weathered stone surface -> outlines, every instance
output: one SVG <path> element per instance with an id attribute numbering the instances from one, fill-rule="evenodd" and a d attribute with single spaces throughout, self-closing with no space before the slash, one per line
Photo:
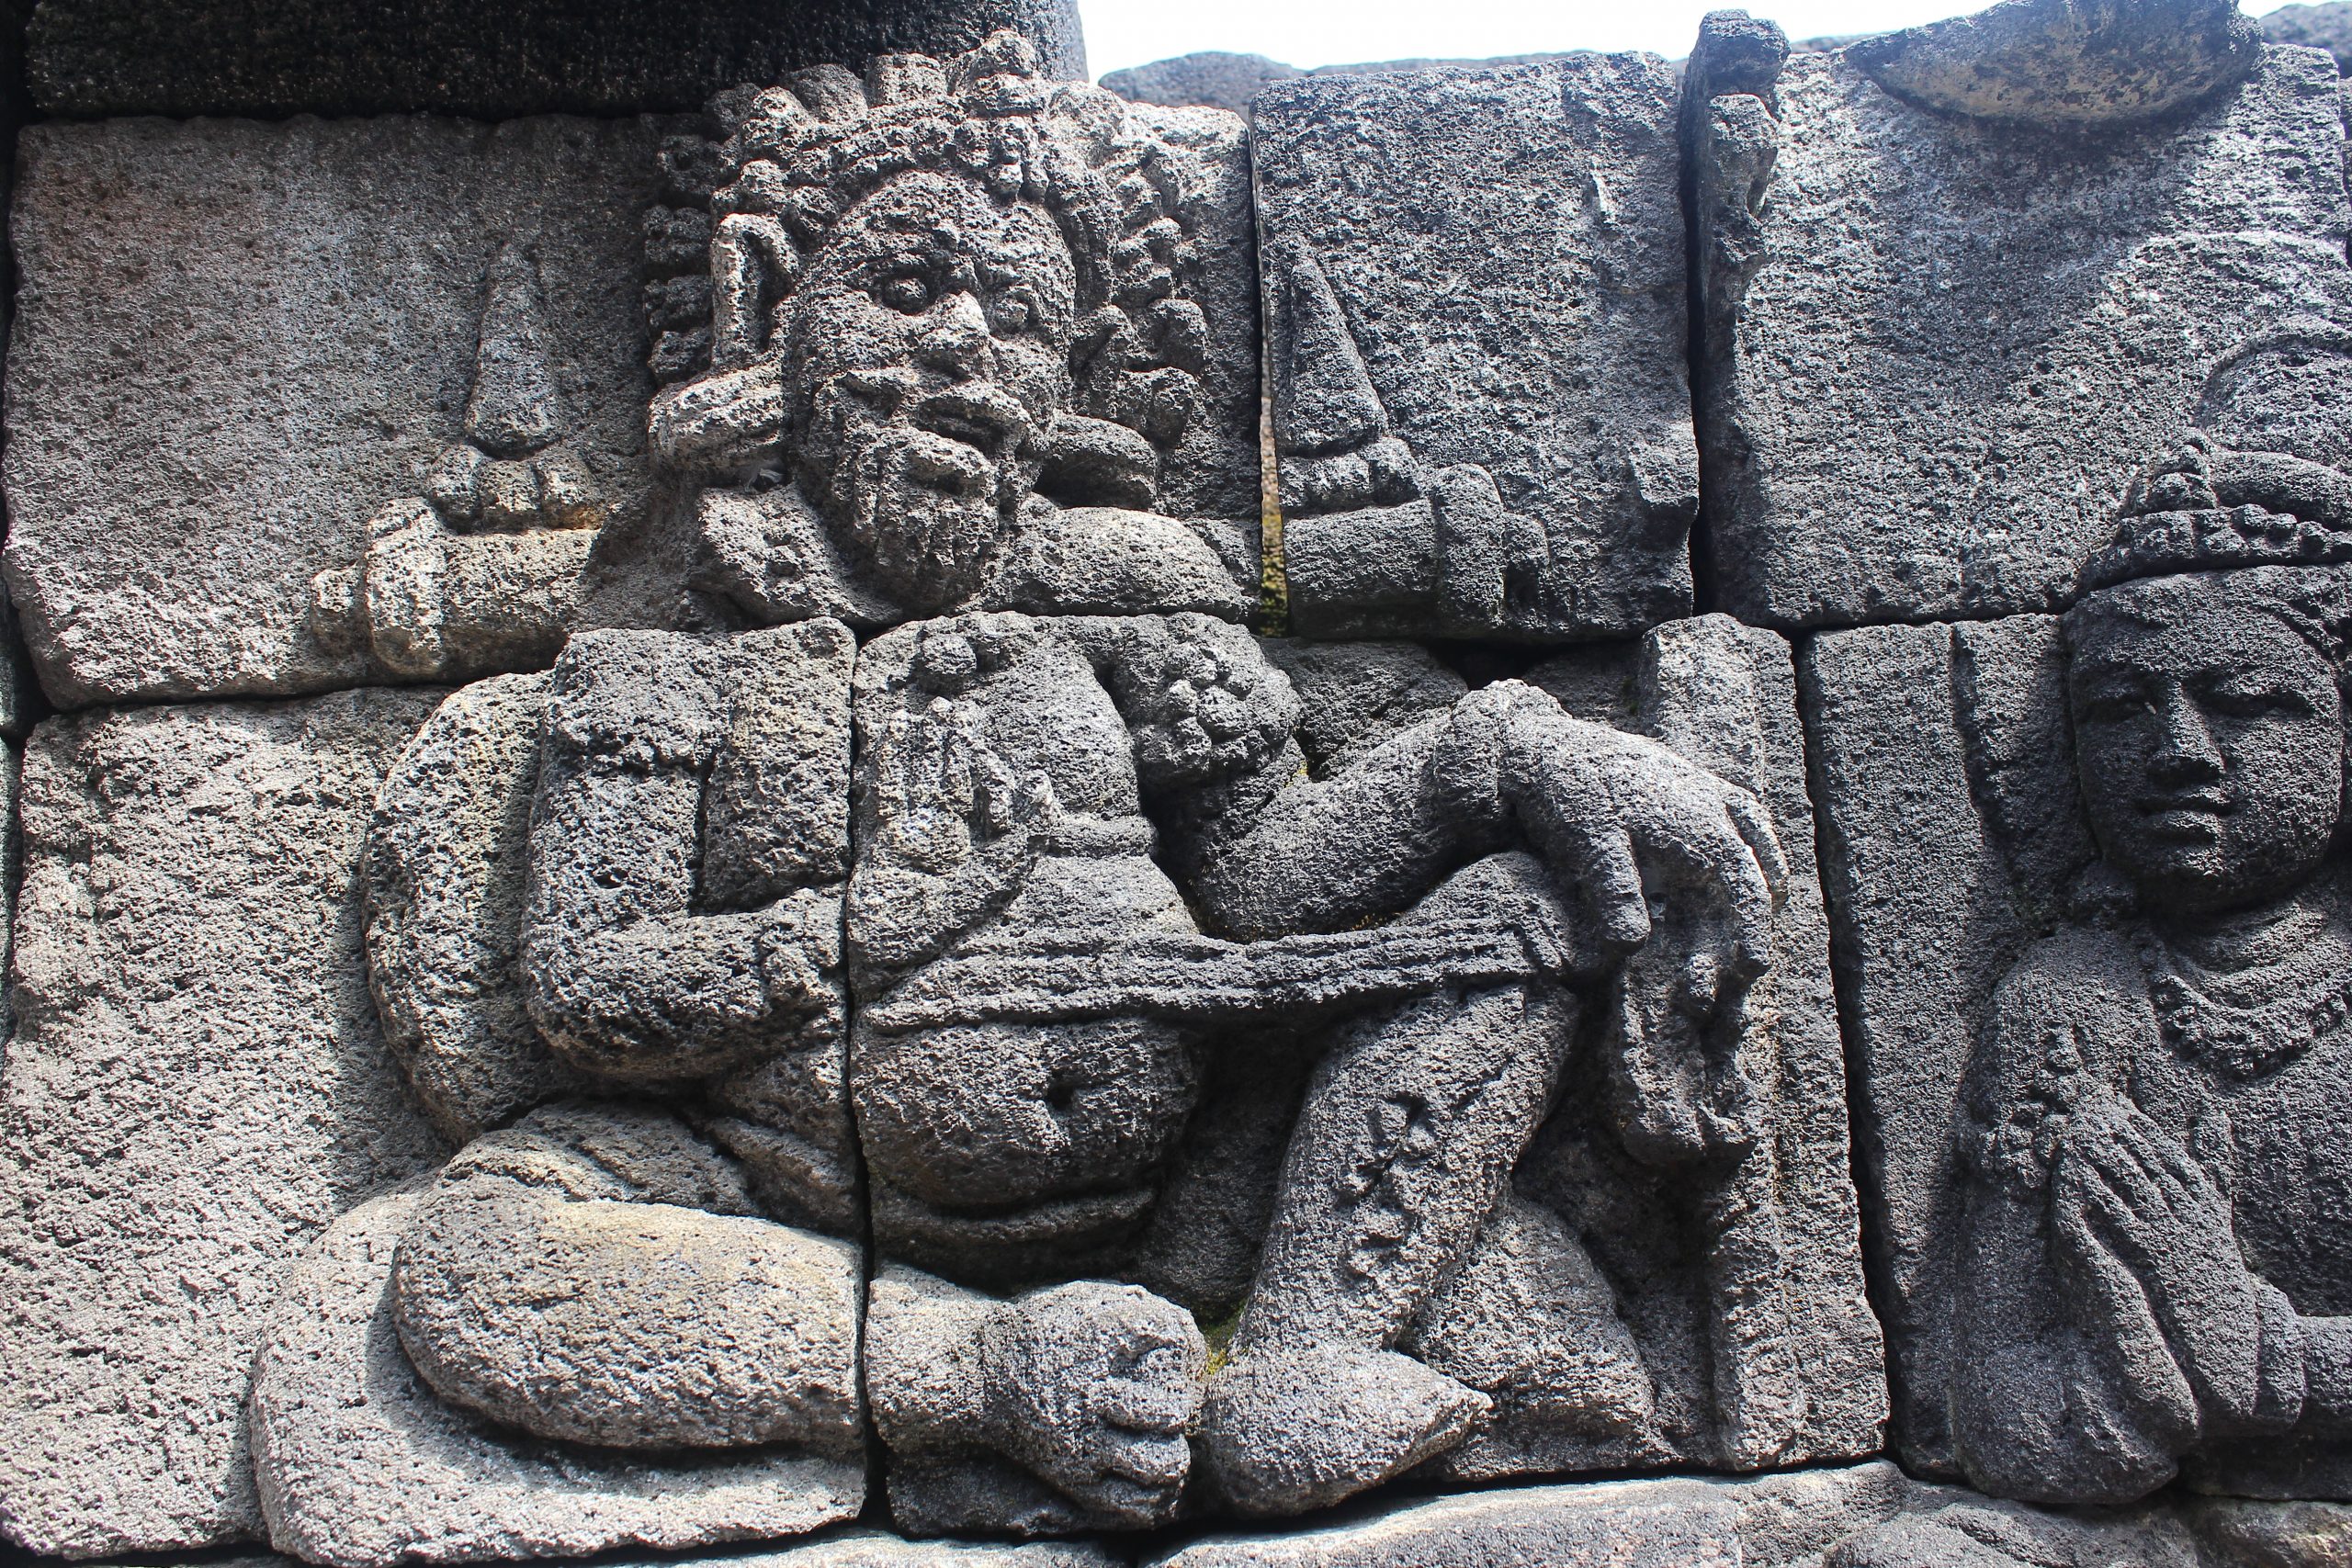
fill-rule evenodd
<path id="1" fill-rule="evenodd" d="M 2340 71 L 2352 57 L 2352 0 L 2324 0 L 2315 4 L 2290 4 L 2275 8 L 2257 19 L 2263 38 L 2268 43 L 2318 48 L 2327 51 L 2337 60 Z"/>
<path id="2" fill-rule="evenodd" d="M 2038 930 L 2059 915 L 2069 883 L 2091 857 L 2064 750 L 2059 629 L 2051 616 L 2019 616 L 1983 625 L 1867 627 L 1816 637 L 1802 661 L 1804 709 L 1823 822 L 1824 876 L 1835 927 L 1842 1008 L 1859 1076 L 1851 1087 L 1870 1261 L 1894 1363 L 1899 1450 L 1910 1462 L 1947 1470 L 1952 1461 L 1945 1417 L 1951 1265 L 1947 1245 L 1960 1223 L 1955 1117 L 1962 1075 L 1991 992 Z"/>
<path id="3" fill-rule="evenodd" d="M 387 1043 L 421 1106 L 444 1135 L 458 1145 L 549 1099 L 585 1088 L 538 1036 L 527 1015 L 518 961 L 533 792 L 537 778 L 549 678 L 543 674 L 493 677 L 450 694 L 401 754 L 377 799 L 365 863 L 368 974 Z"/>
<path id="4" fill-rule="evenodd" d="M 2202 440 L 2135 482 L 2117 541 L 2088 563 L 2089 592 L 2061 620 L 2027 615 L 1978 626 L 1855 629 L 1815 641 L 1805 687 L 1859 1096 L 1860 1162 L 1872 1219 L 1872 1264 L 1896 1354 L 1905 1453 L 1998 1495 L 2066 1503 L 2134 1501 L 2181 1475 L 2199 1490 L 2258 1496 L 2352 1497 L 2341 1413 L 2352 1400 L 2343 1213 L 2352 1182 L 2330 1128 L 2347 1048 L 2343 868 L 2333 849 L 2343 807 L 2345 568 L 2352 547 L 2324 496 L 2343 491 L 2343 474 L 2284 452 L 2232 450 Z"/>
<path id="5" fill-rule="evenodd" d="M 1208 50 L 1102 74 L 1099 85 L 1134 102 L 1166 105 L 1210 107 L 1245 115 L 1255 94 L 1267 85 L 1297 78 L 1306 73 L 1260 55 Z"/>
<path id="6" fill-rule="evenodd" d="M 1715 65 L 1702 39 L 1690 104 L 1701 306 L 1698 401 L 1709 467 L 1708 569 L 1722 607 L 1780 627 L 2044 610 L 2065 601 L 2083 555 L 2103 539 L 2126 480 L 2208 413 L 2231 355 L 2267 332 L 2324 339 L 2352 324 L 2338 84 L 2330 61 L 2271 47 L 2251 77 L 2195 107 L 2089 137 L 1994 125 L 1912 107 L 1883 90 L 1849 52 Z"/>
<path id="7" fill-rule="evenodd" d="M 688 615 L 709 626 L 770 625 L 826 615 L 865 630 L 964 607 L 1110 614 L 1192 609 L 1240 618 L 1258 595 L 1258 347 L 1243 122 L 1216 110 L 1134 106 L 1098 87 L 1045 82 L 1025 42 L 1002 32 L 966 57 L 901 57 L 866 85 L 839 72 L 718 102 L 716 143 L 700 143 L 705 202 L 659 209 L 653 219 L 656 310 L 651 446 L 680 483 Z M 907 234 L 954 234 L 947 252 L 917 253 Z"/>
<path id="8" fill-rule="evenodd" d="M 772 81 L 786 71 L 898 51 L 950 53 L 971 47 L 998 27 L 1017 28 L 1033 40 L 1055 76 L 1083 76 L 1085 59 L 1079 14 L 1070 0 L 888 0 L 848 7 L 799 0 L 693 0 L 684 5 L 639 0 L 580 9 L 548 0 L 488 9 L 453 0 L 395 14 L 347 0 L 251 0 L 229 11 L 187 4 L 129 6 L 111 0 L 66 0 L 40 7 L 27 43 L 27 64 L 38 107 L 53 115 L 347 115 L 424 110 L 498 118 L 548 112 L 607 115 L 700 109 L 709 95 L 748 80 Z"/>
<path id="9" fill-rule="evenodd" d="M 1685 269 L 1671 73 L 1655 57 L 1585 55 L 1536 66 L 1310 79 L 1270 88 L 1258 101 L 1254 145 L 1285 565 L 1293 629 L 1313 636 L 1408 635 L 1559 639 L 1633 633 L 1690 611 L 1687 536 L 1697 509 L 1697 476 L 1685 358 Z"/>
<path id="10" fill-rule="evenodd" d="M 574 453 L 626 533 L 643 506 L 646 395 L 639 294 L 643 209 L 659 190 L 658 125 L 643 120 L 530 119 L 499 125 L 406 118 L 330 122 L 118 120 L 28 131 L 12 224 L 21 272 L 5 459 L 10 525 L 4 567 L 43 687 L 59 703 L 312 691 L 371 678 L 368 649 L 318 635 L 311 625 L 314 576 L 359 564 L 372 545 L 370 518 L 424 481 L 464 433 L 495 261 L 513 241 L 537 239 L 546 349 Z M 470 671 L 429 661 L 390 672 L 404 681 Z M 513 594 L 522 584 L 486 567 L 488 591 Z M 437 567 L 456 586 L 469 569 L 451 559 Z M 435 561 L 482 540 L 458 536 Z"/>
<path id="11" fill-rule="evenodd" d="M 544 1443 L 451 1409 L 424 1384 L 402 1351 L 390 1304 L 396 1256 L 427 1183 L 421 1180 L 368 1201 L 338 1221 L 292 1270 L 268 1340 L 254 1364 L 251 1422 L 254 1461 L 273 1545 L 307 1562 L 344 1568 L 390 1568 L 390 1564 L 581 1555 L 630 1545 L 666 1550 L 791 1535 L 854 1517 L 864 1498 L 865 1461 L 780 1449 L 684 1457 Z"/>
<path id="12" fill-rule="evenodd" d="M 1490 1568 L 1534 1562 L 1566 1568 L 2198 1568 L 2203 1562 L 2188 1530 L 2177 1518 L 2154 1509 L 2071 1517 L 1990 1502 L 1957 1489 L 1917 1484 L 1884 1462 L 1744 1481 L 1683 1479 L 1613 1482 L 1499 1491 L 1393 1505 L 1351 1518 L 1283 1535 L 1214 1535 L 1152 1561 L 1151 1568 Z"/>
<path id="13" fill-rule="evenodd" d="M 1876 1332 L 1861 1296 L 1819 896 L 1807 863 L 1788 877 L 1777 834 L 1810 839 L 1785 646 L 1722 619 L 1661 630 L 1640 673 L 1646 739 L 1573 717 L 1534 687 L 1505 682 L 1476 692 L 1409 645 L 1262 645 L 1210 618 L 973 615 L 906 626 L 868 643 L 858 664 L 858 858 L 848 897 L 850 973 L 862 998 L 851 1067 L 881 1255 L 993 1289 L 1132 1269 L 1197 1312 L 1242 1311 L 1201 1421 L 1209 1483 L 1226 1505 L 1264 1515 L 1323 1506 L 1419 1466 L 1456 1478 L 1681 1461 L 1745 1468 L 1871 1451 L 1883 1409 Z M 943 1526 L 1042 1529 L 1055 1500 L 969 1466 L 926 1502 Z M 1593 876 L 1641 875 L 1661 923 L 1611 939 Z M 1595 874 L 1589 832 L 1627 858 Z M 1686 960 L 1719 990 L 1675 991 Z M 1620 968 L 1600 944 L 1643 948 Z"/>
<path id="14" fill-rule="evenodd" d="M 269 1309 L 295 1256 L 350 1203 L 438 1157 L 435 1138 L 405 1100 L 366 990 L 357 881 L 361 838 L 379 780 L 432 706 L 435 693 L 366 691 L 295 703 L 104 712 L 44 720 L 26 748 L 23 782 L 25 873 L 16 928 L 12 994 L 18 1017 L 0 1082 L 0 1515 L 10 1539 L 34 1551 L 75 1554 L 188 1548 L 252 1536 L 260 1525 L 241 1417 L 249 1369 Z"/>
<path id="15" fill-rule="evenodd" d="M 944 1540 L 907 1540 L 877 1529 L 849 1529 L 787 1550 L 706 1560 L 714 1568 L 722 1563 L 742 1563 L 747 1568 L 925 1568 L 933 1563 L 952 1568 L 1116 1568 L 1125 1561 L 1100 1546 L 1084 1542 L 1040 1542 L 1018 1545 L 998 1542 L 970 1542 Z M 662 1559 L 628 1564 L 628 1568 L 655 1568 L 680 1559 Z"/>
<path id="16" fill-rule="evenodd" d="M 1148 1527 L 1169 1522 L 1191 1464 L 1186 1431 L 1198 1416 L 1207 1352 L 1200 1330 L 1182 1308 L 1136 1286 L 1079 1280 L 1001 1302 L 906 1268 L 886 1267 L 875 1274 L 868 1298 L 866 1382 L 876 1431 L 891 1450 L 890 1502 L 893 1522 L 909 1533 L 927 1535 L 967 1529 L 1046 1535 Z"/>
<path id="17" fill-rule="evenodd" d="M 1928 108 L 1996 121 L 2093 130 L 2152 119 L 2236 85 L 2258 63 L 2263 34 L 2230 0 L 2004 0 L 1979 13 L 1863 39 L 1845 51 L 1845 57 L 1894 96 Z"/>

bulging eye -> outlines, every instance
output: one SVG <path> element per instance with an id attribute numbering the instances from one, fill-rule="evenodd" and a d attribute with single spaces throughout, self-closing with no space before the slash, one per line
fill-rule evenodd
<path id="1" fill-rule="evenodd" d="M 931 280 L 921 273 L 898 273 L 881 279 L 873 287 L 872 294 L 877 301 L 894 310 L 910 314 L 918 313 L 929 308 L 935 297 Z"/>

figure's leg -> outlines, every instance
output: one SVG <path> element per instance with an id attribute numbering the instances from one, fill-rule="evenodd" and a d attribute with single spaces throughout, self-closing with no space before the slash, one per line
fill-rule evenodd
<path id="1" fill-rule="evenodd" d="M 1487 1404 L 1481 1395 L 1391 1348 L 1473 1245 L 1547 1108 L 1558 1066 L 1574 1036 L 1580 1007 L 1572 993 L 1545 980 L 1427 998 L 1349 1029 L 1317 1074 L 1290 1145 L 1275 1214 L 1232 1347 L 1233 1364 L 1212 1389 L 1205 1431 L 1212 1463 L 1229 1501 L 1254 1512 L 1287 1512 L 1329 1504 L 1395 1475 L 1458 1441 Z M 1509 854 L 1474 865 L 1427 898 L 1415 914 L 1434 919 L 1472 906 L 1490 916 L 1517 905 L 1532 918 L 1565 921 L 1541 869 L 1526 857 Z"/>
<path id="2" fill-rule="evenodd" d="M 447 1401 L 539 1438 L 634 1450 L 731 1448 L 780 1442 L 854 1453 L 865 1440 L 857 1382 L 862 1267 L 854 1246 L 760 1218 L 739 1169 L 671 1116 L 596 1107 L 552 1107 L 467 1145 L 424 1197 L 393 1266 L 394 1319 L 403 1348 L 425 1382 Z"/>

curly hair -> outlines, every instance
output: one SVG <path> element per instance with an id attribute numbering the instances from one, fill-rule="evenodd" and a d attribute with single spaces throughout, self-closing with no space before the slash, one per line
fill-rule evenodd
<path id="1" fill-rule="evenodd" d="M 781 86 L 735 88 L 714 98 L 704 137 L 673 139 L 663 153 L 673 195 L 696 205 L 660 208 L 649 216 L 649 314 L 656 337 L 650 362 L 657 382 L 681 381 L 708 367 L 739 368 L 769 350 L 779 307 L 789 298 L 802 258 L 822 245 L 835 222 L 861 199 L 904 173 L 927 170 L 968 181 L 1001 202 L 1033 201 L 1054 218 L 1069 247 L 1079 280 L 1080 325 L 1070 355 L 1078 412 L 1125 425 L 1159 446 L 1171 445 L 1199 411 L 1207 326 L 1194 299 L 1204 190 L 1200 141 L 1181 126 L 1147 118 L 1112 93 L 1088 85 L 1043 80 L 1032 44 L 1009 29 L 949 61 L 911 54 L 877 55 L 863 80 L 837 65 L 796 73 Z"/>

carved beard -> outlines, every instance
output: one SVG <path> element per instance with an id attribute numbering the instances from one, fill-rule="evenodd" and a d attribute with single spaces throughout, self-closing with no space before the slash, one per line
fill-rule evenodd
<path id="1" fill-rule="evenodd" d="M 1031 479 L 1025 430 L 1002 436 L 997 456 L 964 440 L 920 427 L 902 415 L 884 417 L 836 378 L 817 389 L 809 428 L 800 446 L 802 462 L 815 482 L 809 487 L 871 584 L 912 611 L 937 611 L 962 605 L 983 586 Z"/>

